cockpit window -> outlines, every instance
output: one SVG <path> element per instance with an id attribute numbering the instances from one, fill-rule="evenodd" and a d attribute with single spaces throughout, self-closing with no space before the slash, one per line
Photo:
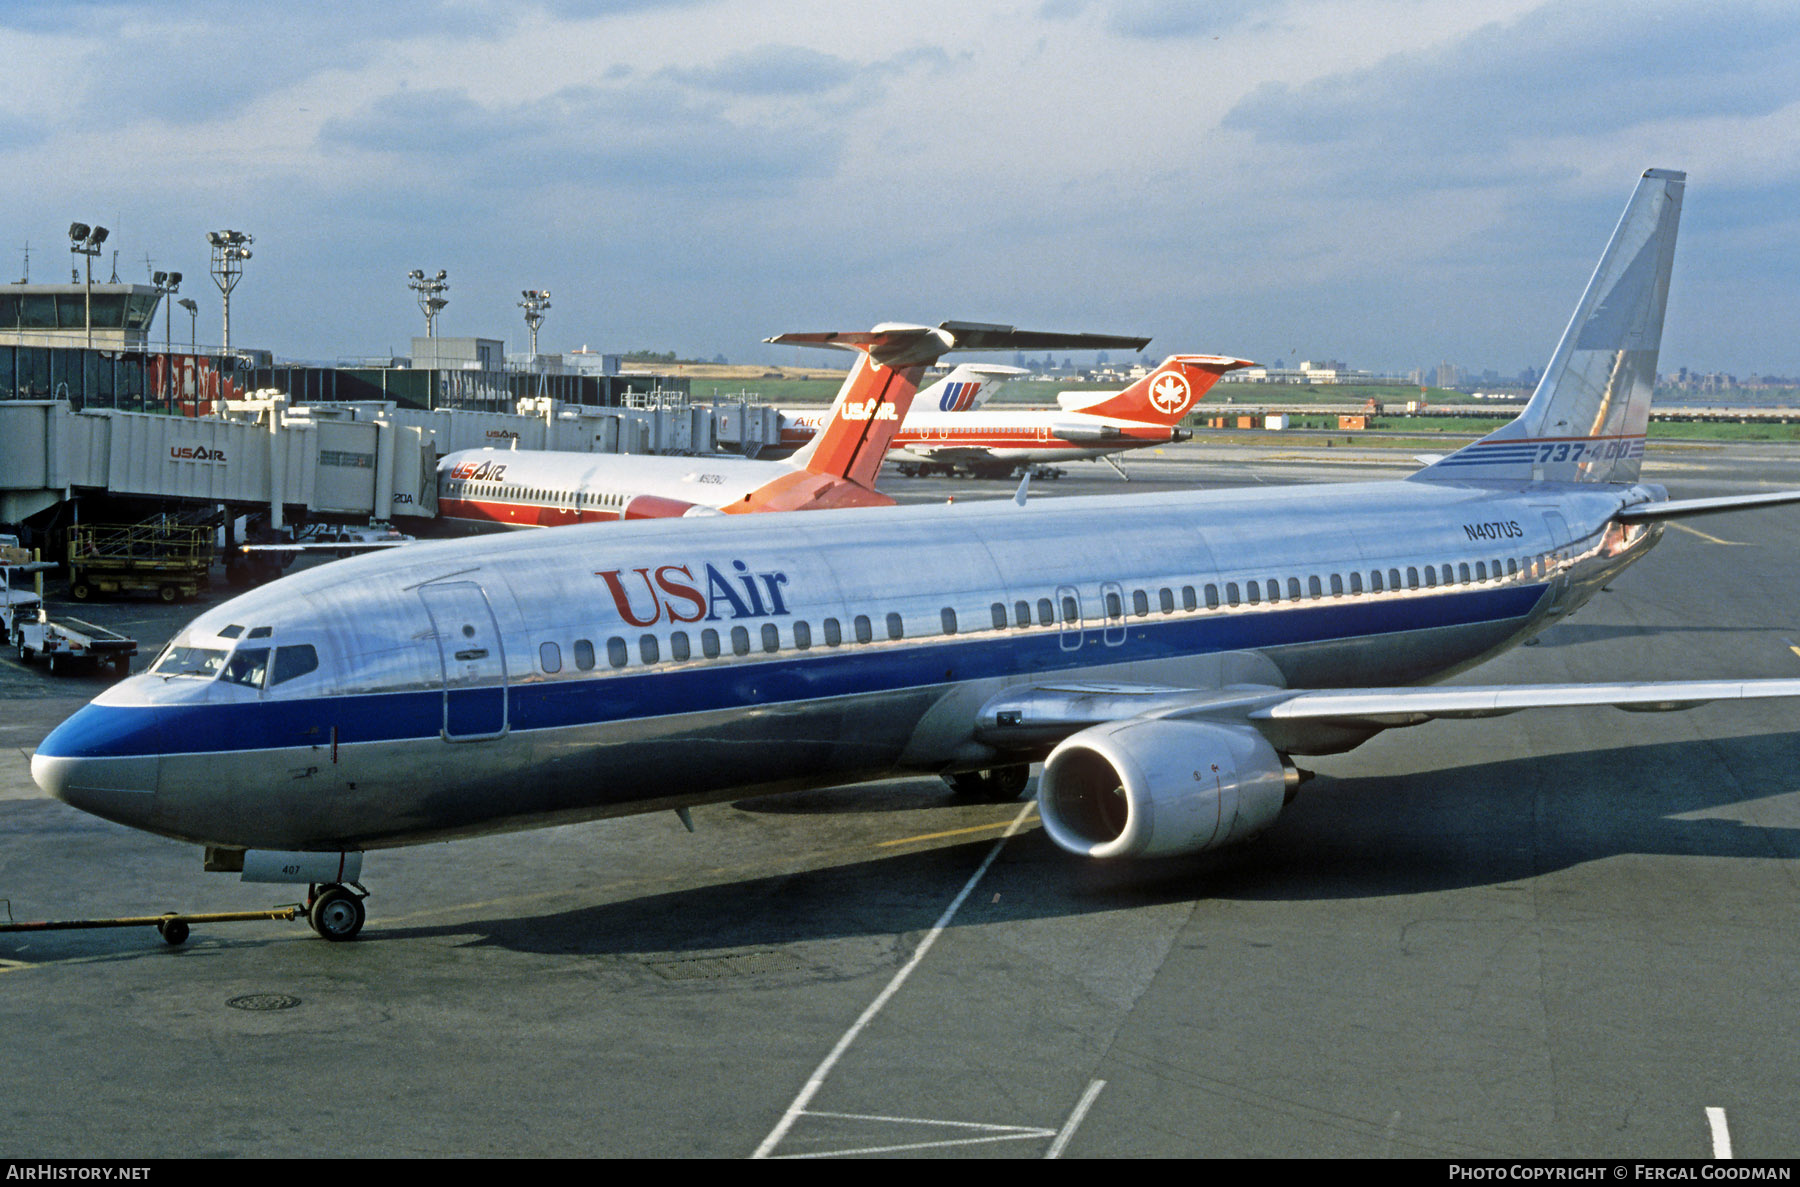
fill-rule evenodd
<path id="1" fill-rule="evenodd" d="M 240 647 L 233 652 L 224 667 L 221 677 L 221 681 L 257 688 L 261 687 L 268 668 L 269 648 Z"/>
<path id="2" fill-rule="evenodd" d="M 238 624 L 231 624 L 219 631 L 219 636 L 222 638 L 234 639 L 240 636 L 245 628 Z"/>
<path id="3" fill-rule="evenodd" d="M 272 628 L 268 626 L 259 626 L 251 629 L 246 637 L 249 639 L 258 639 L 271 637 L 272 632 Z"/>
<path id="4" fill-rule="evenodd" d="M 228 653 L 221 649 L 189 647 L 171 647 L 151 671 L 164 677 L 187 676 L 211 679 L 219 673 Z"/>
<path id="5" fill-rule="evenodd" d="M 272 687 L 314 671 L 318 666 L 317 652 L 312 644 L 279 647 L 275 651 L 273 669 L 268 685 Z"/>

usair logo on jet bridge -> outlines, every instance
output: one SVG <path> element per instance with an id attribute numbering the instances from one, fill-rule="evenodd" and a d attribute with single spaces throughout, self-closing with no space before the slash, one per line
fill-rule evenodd
<path id="1" fill-rule="evenodd" d="M 1175 415 L 1185 410 L 1192 400 L 1191 388 L 1183 375 L 1171 371 L 1162 375 L 1150 386 L 1149 397 L 1154 406 L 1166 415 Z"/>

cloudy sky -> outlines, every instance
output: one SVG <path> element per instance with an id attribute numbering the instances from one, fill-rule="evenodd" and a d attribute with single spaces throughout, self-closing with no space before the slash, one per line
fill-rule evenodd
<path id="1" fill-rule="evenodd" d="M 800 361 L 759 341 L 772 333 L 958 319 L 1155 336 L 1150 352 L 1215 351 L 1268 361 L 1333 358 L 1384 371 L 1448 361 L 1509 372 L 1545 361 L 1638 175 L 1651 166 L 1690 174 L 1662 367 L 1800 375 L 1800 11 L 1793 4 L 1692 0 L 1289 0 L 1048 0 L 873 3 L 778 0 L 394 0 L 382 3 L 0 2 L 0 55 L 10 77 L 0 109 L 0 190 L 11 279 L 29 242 L 34 280 L 62 277 L 70 221 L 110 226 L 121 280 L 176 268 L 201 306 L 200 341 L 221 336 L 203 234 L 227 226 L 255 235 L 254 256 L 234 297 L 234 343 L 301 360 L 403 353 L 424 324 L 404 279 L 411 268 L 450 273 L 440 334 L 496 336 L 524 349 L 521 288 L 552 290 L 542 348 L 651 349 L 755 361 Z"/>

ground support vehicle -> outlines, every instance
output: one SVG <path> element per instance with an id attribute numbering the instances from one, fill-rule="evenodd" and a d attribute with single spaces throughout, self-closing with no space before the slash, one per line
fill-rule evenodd
<path id="1" fill-rule="evenodd" d="M 61 673 L 79 665 L 109 666 L 120 677 L 128 675 L 131 659 L 138 653 L 136 640 L 105 628 L 79 619 L 70 618 L 51 621 L 41 610 L 36 617 L 23 620 L 13 626 L 10 637 L 13 647 L 21 663 L 30 664 L 42 659 L 53 673 Z"/>
<path id="2" fill-rule="evenodd" d="M 167 603 L 195 596 L 208 585 L 213 556 L 214 529 L 160 519 L 132 525 L 80 524 L 69 529 L 68 564 L 71 598 L 82 602 L 98 594 L 148 591 Z"/>

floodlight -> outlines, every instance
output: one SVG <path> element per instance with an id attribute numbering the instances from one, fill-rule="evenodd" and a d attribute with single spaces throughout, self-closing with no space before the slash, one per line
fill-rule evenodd
<path id="1" fill-rule="evenodd" d="M 88 225 L 78 222 L 70 224 L 69 235 L 72 241 L 80 242 L 86 240 L 92 231 Z"/>

